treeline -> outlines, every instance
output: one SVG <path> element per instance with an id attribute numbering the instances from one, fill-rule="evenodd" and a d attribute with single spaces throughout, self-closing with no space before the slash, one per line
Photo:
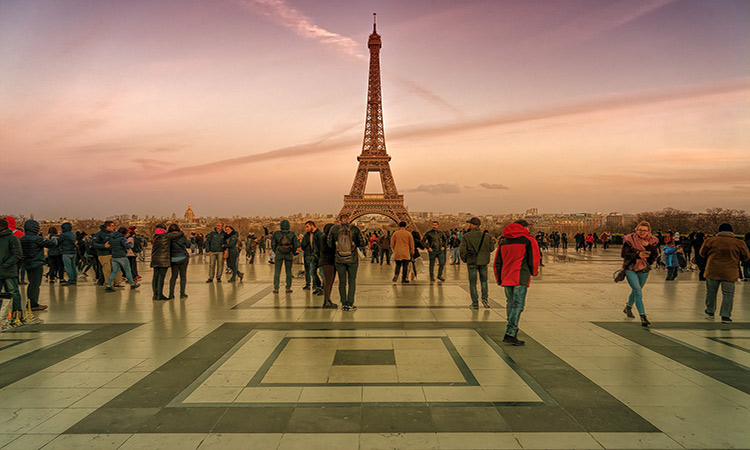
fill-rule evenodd
<path id="1" fill-rule="evenodd" d="M 654 232 L 659 231 L 665 232 L 669 230 L 678 232 L 682 234 L 699 231 L 709 234 L 714 234 L 721 223 L 731 223 L 735 234 L 744 234 L 750 231 L 750 216 L 744 210 L 716 208 L 709 208 L 704 212 L 698 213 L 670 208 L 666 208 L 660 211 L 644 212 L 637 214 L 637 221 L 645 220 L 650 223 Z"/>

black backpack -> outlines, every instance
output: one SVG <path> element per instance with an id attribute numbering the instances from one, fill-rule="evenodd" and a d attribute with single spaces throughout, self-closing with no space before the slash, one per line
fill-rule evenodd
<path id="1" fill-rule="evenodd" d="M 293 247 L 292 242 L 287 232 L 282 232 L 282 236 L 276 248 L 276 252 L 280 254 L 289 254 L 293 251 Z"/>
<path id="2" fill-rule="evenodd" d="M 134 243 L 133 244 L 132 250 L 133 252 L 138 253 L 142 251 L 143 249 L 142 240 L 141 236 L 138 235 L 134 235 L 133 238 Z"/>

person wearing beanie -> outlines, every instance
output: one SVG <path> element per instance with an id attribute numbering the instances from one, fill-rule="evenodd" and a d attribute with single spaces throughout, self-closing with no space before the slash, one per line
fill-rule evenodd
<path id="1" fill-rule="evenodd" d="M 62 232 L 59 236 L 58 245 L 62 260 L 63 266 L 68 276 L 68 281 L 63 285 L 76 285 L 78 276 L 76 260 L 77 254 L 77 239 L 76 235 L 72 230 L 72 225 L 70 222 L 66 222 L 61 225 Z"/>
<path id="2" fill-rule="evenodd" d="M 723 323 L 732 323 L 731 315 L 733 307 L 735 283 L 739 277 L 739 262 L 750 260 L 750 251 L 744 241 L 737 239 L 734 235 L 731 224 L 723 223 L 719 226 L 717 236 L 706 239 L 700 250 L 700 256 L 706 259 L 706 266 L 705 270 L 706 286 L 705 313 L 709 318 L 713 318 L 715 314 L 718 290 L 721 286 L 722 294 L 722 303 L 720 309 L 720 315 Z"/>

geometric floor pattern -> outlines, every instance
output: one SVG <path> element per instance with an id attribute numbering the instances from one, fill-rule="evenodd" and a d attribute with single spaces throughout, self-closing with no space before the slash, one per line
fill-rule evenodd
<path id="1" fill-rule="evenodd" d="M 610 280 L 618 249 L 598 250 L 589 255 L 547 255 L 542 275 L 532 282 L 520 326 L 524 348 L 501 343 L 505 331 L 503 291 L 490 285 L 491 310 L 470 311 L 464 266 L 446 266 L 446 283 L 391 284 L 392 267 L 361 262 L 357 293 L 358 312 L 350 313 L 320 309 L 320 299 L 303 290 L 298 279 L 291 295 L 273 295 L 269 284 L 272 274 L 264 262 L 244 266 L 245 282 L 205 285 L 206 264 L 199 256 L 191 259 L 187 300 L 153 304 L 147 291 L 107 293 L 85 281 L 74 288 L 42 285 L 42 302 L 51 305 L 42 324 L 0 335 L 0 448 L 224 448 L 600 448 L 750 448 L 750 294 L 746 284 L 738 283 L 732 325 L 707 320 L 700 315 L 705 288 L 688 271 L 669 284 L 661 271 L 654 271 L 644 289 L 644 301 L 653 326 L 646 330 L 620 312 L 628 291 Z M 151 276 L 144 266 L 144 287 Z"/>

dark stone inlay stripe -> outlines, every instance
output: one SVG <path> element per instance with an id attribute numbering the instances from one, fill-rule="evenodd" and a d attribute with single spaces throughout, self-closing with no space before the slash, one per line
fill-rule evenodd
<path id="1" fill-rule="evenodd" d="M 230 309 L 248 309 L 253 307 L 253 305 L 268 295 L 273 290 L 273 286 L 267 286 L 251 296 L 247 299 L 239 303 Z"/>
<path id="2" fill-rule="evenodd" d="M 22 343 L 30 341 L 32 339 L 0 339 L 0 351 L 13 347 Z"/>
<path id="3" fill-rule="evenodd" d="M 7 386 L 69 358 L 142 325 L 133 323 L 116 324 L 38 324 L 22 330 L 18 330 L 19 333 L 54 331 L 89 331 L 83 334 L 26 354 L 0 364 L 0 388 Z M 10 330 L 3 334 L 11 339 L 14 332 Z"/>
<path id="4" fill-rule="evenodd" d="M 504 324 L 465 322 L 438 323 L 434 322 L 403 322 L 395 323 L 369 322 L 362 323 L 225 323 L 102 407 L 68 429 L 65 433 L 132 433 L 141 432 L 176 433 L 185 432 L 187 422 L 191 431 L 220 433 L 297 432 L 304 430 L 320 433 L 341 432 L 341 426 L 352 432 L 435 432 L 460 428 L 448 424 L 452 416 L 449 408 L 471 408 L 472 414 L 486 408 L 495 408 L 502 420 L 465 421 L 463 432 L 477 432 L 498 429 L 514 431 L 607 432 L 659 432 L 656 428 L 529 337 L 525 347 L 509 347 L 499 344 L 504 334 Z M 355 403 L 351 404 L 322 403 L 318 404 L 258 405 L 274 407 L 258 407 L 218 405 L 176 405 L 173 401 L 253 330 L 341 330 L 362 328 L 408 330 L 417 330 L 467 328 L 476 330 L 527 374 L 554 402 L 550 404 L 518 402 L 404 403 L 382 404 Z M 326 415 L 314 431 L 310 423 L 316 413 Z M 361 408 L 361 418 L 356 414 Z"/>
<path id="5" fill-rule="evenodd" d="M 750 338 L 746 337 L 708 337 L 706 338 L 713 341 L 730 347 L 750 354 L 750 349 L 737 345 L 726 341 L 733 339 L 750 339 Z"/>
<path id="6" fill-rule="evenodd" d="M 649 330 L 645 330 L 640 326 L 635 324 L 614 322 L 594 322 L 599 326 L 640 345 L 741 391 L 750 395 L 750 370 L 744 366 L 730 360 L 671 338 L 649 331 L 663 329 L 689 329 L 706 330 L 729 329 L 750 329 L 750 323 L 725 324 L 717 323 L 684 323 L 652 323 Z"/>

